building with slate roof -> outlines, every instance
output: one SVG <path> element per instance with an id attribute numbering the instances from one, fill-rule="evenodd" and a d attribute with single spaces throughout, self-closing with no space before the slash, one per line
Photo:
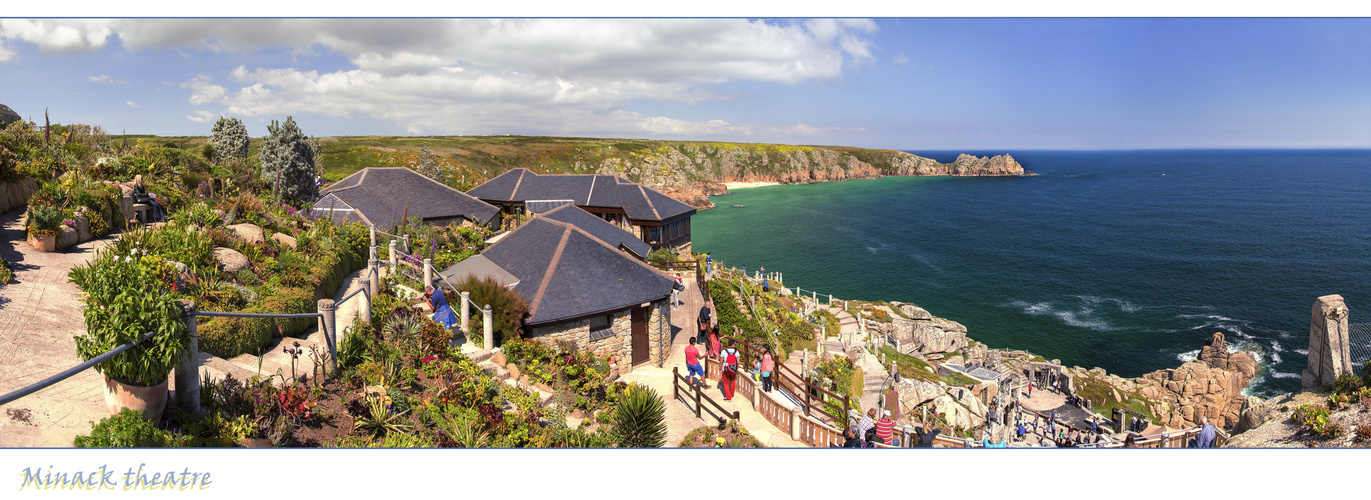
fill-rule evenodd
<path id="1" fill-rule="evenodd" d="M 406 217 L 418 217 L 428 224 L 443 225 L 464 220 L 477 224 L 494 228 L 500 225 L 500 209 L 463 192 L 454 189 L 407 168 L 365 168 L 322 190 L 321 197 L 311 208 L 310 216 L 316 218 L 331 218 L 336 224 L 359 221 L 384 231 L 390 231 Z"/>
<path id="2" fill-rule="evenodd" d="M 570 204 L 566 204 L 539 214 L 539 217 L 544 217 L 573 225 L 615 248 L 619 249 L 640 260 L 645 260 L 651 250 L 651 246 L 620 226 L 615 225 L 580 208 Z"/>
<path id="3" fill-rule="evenodd" d="M 604 229 L 627 233 L 594 217 L 581 217 L 576 212 L 586 213 L 575 207 L 565 207 L 532 219 L 480 254 L 499 270 L 493 270 L 485 263 L 471 273 L 506 274 L 514 277 L 513 290 L 529 302 L 530 314 L 525 320 L 525 337 L 554 346 L 560 341 L 571 341 L 597 355 L 614 357 L 621 368 L 648 362 L 662 365 L 668 353 L 671 331 L 669 301 L 674 281 L 663 273 L 645 264 L 623 248 L 627 246 L 621 241 L 616 245 L 602 240 L 592 232 L 609 235 Z M 448 271 L 457 271 L 460 264 L 443 273 L 454 284 L 466 275 L 449 275 Z M 578 225 L 586 222 L 596 223 L 589 232 Z M 564 222 L 558 219 L 570 219 L 579 223 Z"/>
<path id="4" fill-rule="evenodd" d="M 540 175 L 522 167 L 506 172 L 472 189 L 467 193 L 512 214 L 531 209 L 536 212 L 542 207 L 554 207 L 568 200 L 584 210 L 621 227 L 652 247 L 681 247 L 690 244 L 690 218 L 696 211 L 693 207 L 621 177 L 608 175 Z"/>
<path id="5" fill-rule="evenodd" d="M 0 104 L 0 127 L 8 126 L 11 123 L 21 121 L 22 117 L 15 112 L 10 108 L 4 104 Z"/>

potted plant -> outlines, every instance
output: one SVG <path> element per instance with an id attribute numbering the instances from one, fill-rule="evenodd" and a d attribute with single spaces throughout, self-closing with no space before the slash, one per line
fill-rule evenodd
<path id="1" fill-rule="evenodd" d="M 44 252 L 53 252 L 56 248 L 56 238 L 60 230 L 64 214 L 62 210 L 54 206 L 41 206 L 35 207 L 31 206 L 27 214 L 28 243 L 37 250 Z"/>
<path id="2" fill-rule="evenodd" d="M 105 375 L 106 400 L 113 415 L 123 408 L 139 410 L 147 419 L 159 420 L 165 405 L 169 373 L 188 352 L 189 334 L 181 318 L 183 306 L 172 294 L 170 283 L 175 280 L 175 268 L 164 259 L 136 248 L 121 256 L 113 250 L 101 251 L 91 264 L 74 268 L 69 276 L 84 292 L 84 312 L 87 334 L 75 337 L 78 355 L 88 361 L 123 344 L 137 341 L 148 331 L 154 332 L 151 338 L 95 366 L 96 370 Z"/>

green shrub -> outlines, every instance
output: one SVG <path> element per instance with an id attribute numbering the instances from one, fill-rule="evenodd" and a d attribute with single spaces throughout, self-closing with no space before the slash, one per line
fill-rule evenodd
<path id="1" fill-rule="evenodd" d="M 36 207 L 30 206 L 28 214 L 28 228 L 31 233 L 38 234 L 57 234 L 60 230 L 65 214 L 63 210 L 54 206 L 40 206 Z"/>
<path id="2" fill-rule="evenodd" d="M 1336 394 L 1343 395 L 1354 394 L 1365 385 L 1363 379 L 1351 373 L 1347 373 L 1338 377 L 1335 381 L 1333 391 Z"/>
<path id="3" fill-rule="evenodd" d="M 529 307 L 524 299 L 516 293 L 491 278 L 479 279 L 473 276 L 469 276 L 457 284 L 458 290 L 470 292 L 470 301 L 483 307 L 488 304 L 492 307 L 493 324 L 492 328 L 497 346 L 487 346 L 487 348 L 496 347 L 508 340 L 521 337 L 523 329 L 523 320 L 529 313 Z M 471 316 L 472 321 L 471 332 L 484 332 L 483 314 L 478 312 Z"/>
<path id="4" fill-rule="evenodd" d="M 227 359 L 243 354 L 258 354 L 272 341 L 273 319 L 235 318 L 222 317 L 197 325 L 200 350 Z M 250 307 L 240 312 L 251 313 L 261 312 L 255 307 Z"/>
<path id="5" fill-rule="evenodd" d="M 74 445 L 79 448 L 131 448 L 176 447 L 179 443 L 175 435 L 168 431 L 159 429 L 151 422 L 145 419 L 139 411 L 124 408 L 117 414 L 103 419 L 97 423 L 92 423 L 92 432 L 88 435 L 75 436 Z"/>
<path id="6" fill-rule="evenodd" d="M 282 288 L 275 295 L 263 298 L 258 308 L 262 313 L 275 314 L 292 314 L 316 312 L 317 306 L 312 293 L 302 288 Z M 317 320 L 313 318 L 296 318 L 292 319 L 276 319 L 272 320 L 280 335 L 284 337 L 294 337 L 302 334 L 317 324 Z"/>
<path id="7" fill-rule="evenodd" d="M 666 439 L 665 406 L 653 388 L 636 385 L 631 385 L 626 396 L 620 402 L 615 410 L 614 431 L 620 447 L 663 447 Z"/>

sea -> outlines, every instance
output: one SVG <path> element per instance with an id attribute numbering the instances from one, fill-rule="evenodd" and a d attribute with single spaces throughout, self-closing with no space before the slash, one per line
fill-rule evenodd
<path id="1" fill-rule="evenodd" d="M 1305 368 L 1312 307 L 1319 295 L 1342 294 L 1354 323 L 1371 323 L 1371 150 L 1234 150 L 1030 151 L 909 151 L 945 163 L 964 152 L 980 156 L 1010 154 L 1036 177 L 902 177 L 752 188 L 710 198 L 718 208 L 699 212 L 692 218 L 694 251 L 711 253 L 729 266 L 783 273 L 785 285 L 839 298 L 909 302 L 968 327 L 968 336 L 991 347 L 1022 349 L 1071 365 L 1104 368 L 1114 375 L 1133 377 L 1195 359 L 1206 337 L 1222 331 L 1231 349 L 1254 352 L 1263 368 L 1247 392 L 1260 398 L 1300 390 L 1300 372 Z M 1371 338 L 1354 340 L 1354 354 L 1371 351 Z"/>

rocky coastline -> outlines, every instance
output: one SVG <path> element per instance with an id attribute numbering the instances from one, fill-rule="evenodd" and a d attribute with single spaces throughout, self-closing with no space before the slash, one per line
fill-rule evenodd
<path id="1" fill-rule="evenodd" d="M 645 155 L 630 163 L 619 159 L 607 159 L 595 167 L 599 174 L 622 175 L 699 209 L 714 208 L 709 196 L 729 193 L 726 182 L 796 184 L 881 178 L 889 176 L 1028 176 L 1036 174 L 1026 170 L 1010 155 L 983 157 L 961 154 L 953 162 L 944 164 L 931 159 L 901 151 L 835 147 L 796 147 L 768 146 L 764 149 L 739 145 L 688 144 L 665 146 L 651 156 Z"/>

